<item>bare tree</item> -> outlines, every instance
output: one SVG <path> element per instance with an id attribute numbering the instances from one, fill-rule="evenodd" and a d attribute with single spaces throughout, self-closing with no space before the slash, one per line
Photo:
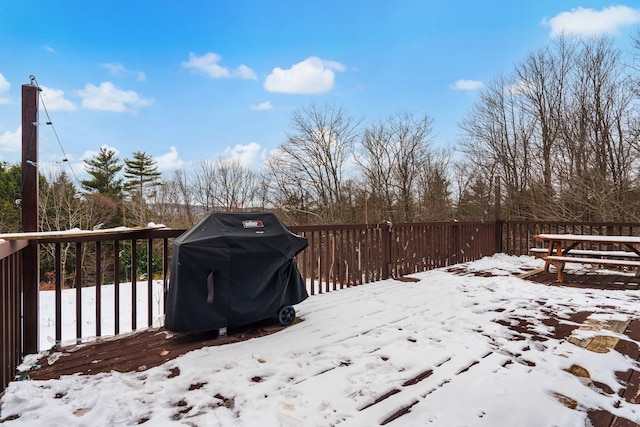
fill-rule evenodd
<path id="1" fill-rule="evenodd" d="M 632 38 L 634 50 L 632 54 L 631 62 L 630 67 L 636 73 L 634 78 L 632 87 L 636 97 L 640 97 L 640 29 L 638 29 L 636 34 Z"/>
<path id="2" fill-rule="evenodd" d="M 612 39 L 599 38 L 582 41 L 580 54 L 576 59 L 576 71 L 572 87 L 572 101 L 567 110 L 565 137 L 566 158 L 572 162 L 562 167 L 566 174 L 561 181 L 564 199 L 575 199 L 568 202 L 576 206 L 582 206 L 579 211 L 592 220 L 623 219 L 634 203 L 628 198 L 629 190 L 633 183 L 633 165 L 637 162 L 638 152 L 633 149 L 634 142 L 631 82 L 624 70 L 619 50 L 613 47 Z M 584 209 L 584 200 L 594 200 L 591 209 Z M 606 195 L 607 203 L 596 202 Z M 589 196 L 598 193 L 597 197 Z"/>
<path id="3" fill-rule="evenodd" d="M 326 106 L 322 108 L 313 105 L 309 107 L 294 111 L 290 127 L 291 131 L 287 135 L 287 141 L 279 146 L 278 150 L 268 165 L 268 170 L 277 189 L 283 193 L 281 198 L 286 199 L 296 196 L 295 187 L 300 195 L 300 204 L 308 200 L 307 207 L 302 209 L 314 214 L 316 219 L 329 223 L 342 221 L 344 208 L 342 187 L 345 180 L 346 168 L 351 157 L 354 144 L 359 136 L 360 124 L 341 108 L 333 106 Z"/>
<path id="4" fill-rule="evenodd" d="M 467 160 L 459 160 L 454 165 L 454 174 L 456 183 L 455 208 L 455 218 L 461 220 L 476 220 L 488 217 L 491 204 L 491 186 L 484 173 L 478 169 L 475 164 Z"/>
<path id="5" fill-rule="evenodd" d="M 194 173 L 193 187 L 194 193 L 194 200 L 198 205 L 203 207 L 205 211 L 209 211 L 215 208 L 215 181 L 216 169 L 215 162 L 211 160 L 203 160 L 199 164 Z"/>
<path id="6" fill-rule="evenodd" d="M 194 175 L 194 191 L 193 200 L 207 211 L 213 210 L 238 211 L 255 207 L 256 197 L 260 191 L 260 183 L 258 174 L 247 168 L 237 159 L 218 158 L 214 160 L 205 160 L 200 163 Z M 181 189 L 182 195 L 186 187 Z M 185 183 L 179 182 L 181 187 Z"/>
<path id="7" fill-rule="evenodd" d="M 196 221 L 196 216 L 193 207 L 194 198 L 191 187 L 191 183 L 189 177 L 185 169 L 175 170 L 172 181 L 175 194 L 173 201 L 176 206 L 183 206 L 184 211 L 188 224 L 194 224 Z"/>
<path id="8" fill-rule="evenodd" d="M 416 219 L 421 190 L 418 185 L 427 183 L 423 179 L 420 183 L 421 174 L 434 158 L 431 148 L 433 120 L 427 115 L 420 116 L 410 113 L 401 113 L 369 126 L 364 132 L 361 145 L 361 153 L 357 160 L 363 175 L 365 185 L 375 208 L 374 214 L 378 220 L 411 221 Z"/>
<path id="9" fill-rule="evenodd" d="M 214 163 L 215 172 L 213 175 L 213 194 L 216 207 L 228 211 L 239 211 L 245 209 L 253 208 L 255 205 L 256 196 L 259 190 L 259 182 L 257 174 L 246 167 L 237 159 L 227 159 L 219 158 Z"/>
<path id="10" fill-rule="evenodd" d="M 90 227 L 92 219 L 89 210 L 90 205 L 83 201 L 77 189 L 64 171 L 54 171 L 47 180 L 41 180 L 39 199 L 40 219 L 40 228 L 44 231 L 55 231 L 76 229 L 86 229 Z M 61 272 L 63 279 L 67 272 L 67 261 L 76 254 L 71 243 L 62 243 L 60 247 Z M 41 247 L 50 260 L 55 257 L 55 249 L 53 244 L 46 244 Z"/>
<path id="11" fill-rule="evenodd" d="M 267 161 L 265 165 L 265 175 L 268 186 L 268 196 L 269 204 L 286 218 L 287 223 L 296 225 L 307 224 L 313 222 L 325 222 L 322 217 L 317 214 L 318 207 L 317 200 L 310 195 L 312 194 L 306 186 L 306 178 L 299 169 L 290 167 L 291 162 L 285 159 L 284 153 L 278 151 L 271 156 Z"/>
<path id="12" fill-rule="evenodd" d="M 441 149 L 439 150 L 431 150 L 423 161 L 422 167 L 419 168 L 418 176 L 417 195 L 419 206 L 416 219 L 423 220 L 448 220 L 452 218 L 453 214 L 451 196 L 451 181 L 449 176 L 451 163 L 452 152 L 448 149 Z"/>
<path id="13" fill-rule="evenodd" d="M 85 229 L 90 225 L 88 215 L 86 203 L 84 203 L 78 190 L 64 171 L 56 171 L 51 174 L 47 180 L 42 181 L 43 185 L 40 191 L 40 199 L 39 208 L 41 212 L 41 230 L 46 231 L 70 230 L 74 228 Z"/>
<path id="14" fill-rule="evenodd" d="M 461 124 L 465 138 L 461 145 L 468 160 L 476 162 L 487 178 L 492 180 L 491 173 L 498 172 L 503 176 L 506 188 L 505 209 L 507 218 L 533 218 L 550 217 L 568 219 L 625 220 L 638 211 L 638 201 L 632 199 L 638 151 L 632 149 L 638 138 L 638 122 L 629 78 L 622 67 L 621 54 L 607 38 L 586 39 L 578 42 L 570 42 L 561 38 L 552 45 L 529 55 L 511 74 L 498 79 L 483 92 L 469 115 Z"/>
<path id="15" fill-rule="evenodd" d="M 171 178 L 164 180 L 163 184 L 157 188 L 156 202 L 153 207 L 154 220 L 161 222 L 167 226 L 173 228 L 188 228 L 194 224 L 197 220 L 197 212 L 194 201 L 194 196 L 191 181 L 185 169 L 179 169 L 174 172 Z"/>
<path id="16" fill-rule="evenodd" d="M 417 186 L 420 173 L 428 162 L 430 156 L 429 147 L 432 137 L 432 126 L 433 120 L 427 115 L 420 117 L 406 113 L 394 117 L 389 121 L 392 138 L 391 142 L 395 147 L 397 162 L 394 172 L 395 184 L 397 189 L 401 211 L 401 221 L 415 221 L 415 209 Z"/>
<path id="17" fill-rule="evenodd" d="M 534 135 L 536 119 L 529 114 L 522 104 L 522 89 L 518 81 L 511 77 L 501 76 L 480 93 L 479 99 L 468 116 L 460 124 L 464 136 L 459 148 L 471 162 L 475 163 L 487 182 L 493 182 L 497 173 L 504 179 L 508 205 L 505 210 L 508 217 L 519 217 L 526 216 L 522 195 L 532 182 L 535 168 L 531 168 L 531 161 L 539 155 L 535 152 Z"/>
<path id="18" fill-rule="evenodd" d="M 541 164 L 542 172 L 542 178 L 544 189 L 548 196 L 552 196 L 552 173 L 553 149 L 559 142 L 561 136 L 563 120 L 563 109 L 569 88 L 569 76 L 574 68 L 575 43 L 570 38 L 560 37 L 552 46 L 548 46 L 530 54 L 515 68 L 515 74 L 519 88 L 523 98 L 523 108 L 534 121 L 534 136 L 538 155 L 532 158 Z"/>
<path id="19" fill-rule="evenodd" d="M 361 155 L 355 158 L 363 174 L 363 184 L 368 197 L 367 210 L 371 210 L 371 214 L 366 214 L 376 222 L 387 220 L 395 221 L 394 208 L 397 198 L 394 185 L 394 171 L 396 167 L 397 155 L 390 145 L 390 132 L 385 122 L 381 121 L 370 126 L 365 129 L 360 146 Z"/>

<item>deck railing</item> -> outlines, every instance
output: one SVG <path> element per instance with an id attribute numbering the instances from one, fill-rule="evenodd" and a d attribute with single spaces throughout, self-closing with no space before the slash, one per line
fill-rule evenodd
<path id="1" fill-rule="evenodd" d="M 88 336 L 99 337 L 103 336 L 102 325 L 108 309 L 113 310 L 113 331 L 108 335 L 119 335 L 122 322 L 121 317 L 124 313 L 120 310 L 122 277 L 131 284 L 129 289 L 131 313 L 125 313 L 131 322 L 129 330 L 152 326 L 154 321 L 152 304 L 154 300 L 154 282 L 161 281 L 162 287 L 166 288 L 168 277 L 167 273 L 170 250 L 170 240 L 180 235 L 185 230 L 157 229 L 148 229 L 118 234 L 94 234 L 82 236 L 39 239 L 39 245 L 52 245 L 54 257 L 52 285 L 55 293 L 55 345 L 60 346 L 62 342 L 63 289 L 75 288 L 75 338 L 78 343 Z M 145 284 L 143 290 L 147 295 L 143 299 L 146 303 L 146 318 L 143 324 L 138 325 L 139 315 L 138 292 L 140 284 Z M 113 296 L 114 306 L 107 308 L 102 302 L 103 288 L 105 284 L 113 285 Z M 93 290 L 95 313 L 83 313 L 85 290 Z M 95 331 L 83 331 L 83 316 L 93 316 L 91 324 L 95 324 Z M 71 274 L 65 274 L 67 268 L 63 266 L 63 260 L 73 259 L 75 265 Z M 128 249 L 128 272 L 123 267 L 122 256 L 125 248 Z M 161 266 L 159 277 L 155 277 L 154 266 L 159 262 Z M 63 245 L 69 251 L 63 258 Z M 146 266 L 145 271 L 140 271 L 140 265 Z M 68 340 L 73 337 L 64 337 Z"/>
<path id="2" fill-rule="evenodd" d="M 1 297 L 2 358 L 3 374 L 0 390 L 13 378 L 16 366 L 24 354 L 45 348 L 25 348 L 25 335 L 38 333 L 23 326 L 21 319 L 34 316 L 41 320 L 41 313 L 36 313 L 40 302 L 23 300 L 27 288 L 48 286 L 53 294 L 55 310 L 53 321 L 55 330 L 51 343 L 59 346 L 68 342 L 80 342 L 90 337 L 99 337 L 153 326 L 164 307 L 164 293 L 156 290 L 166 290 L 171 241 L 185 230 L 150 230 L 130 232 L 37 239 L 41 255 L 48 251 L 53 262 L 46 277 L 41 277 L 41 283 L 25 283 L 27 276 L 22 276 L 20 246 L 14 242 L 4 242 L 0 247 L 2 292 Z M 290 227 L 292 231 L 308 238 L 309 246 L 296 259 L 312 295 L 454 264 L 494 254 L 496 247 L 496 222 L 431 222 L 430 223 L 305 226 Z M 63 336 L 64 322 L 75 323 L 75 336 Z M 72 292 L 73 313 L 69 309 L 62 292 Z M 86 299 L 91 299 L 92 312 L 83 311 Z M 110 293 L 109 304 L 102 299 L 108 284 Z M 129 311 L 120 307 L 125 298 Z M 146 271 L 140 271 L 139 265 L 146 265 Z M 96 326 L 87 331 L 86 323 Z M 124 266 L 123 252 L 129 261 Z M 127 290 L 121 291 L 125 281 Z M 37 338 L 28 341 L 39 342 Z"/>
<path id="3" fill-rule="evenodd" d="M 302 275 L 309 284 L 309 290 L 312 295 L 392 277 L 397 277 L 480 258 L 495 253 L 496 247 L 496 222 L 447 222 L 402 223 L 398 224 L 385 223 L 379 224 L 309 226 L 289 227 L 294 232 L 307 237 L 309 244 L 306 250 L 298 256 L 297 262 Z"/>
<path id="4" fill-rule="evenodd" d="M 23 249 L 29 245 L 28 241 L 0 242 L 0 328 L 2 332 L 0 357 L 1 371 L 0 391 L 14 378 L 16 366 L 24 355 L 44 348 L 25 348 L 24 342 L 39 342 L 31 335 L 38 334 L 23 321 L 39 308 L 38 301 L 25 301 L 27 287 L 51 285 L 55 304 L 55 330 L 53 344 L 58 345 L 71 341 L 79 342 L 88 338 L 113 335 L 154 325 L 158 315 L 163 314 L 164 302 L 172 240 L 185 230 L 156 229 L 116 234 L 50 238 L 37 241 L 41 254 L 48 250 L 54 263 L 49 266 L 51 273 L 38 284 L 26 283 L 22 259 Z M 481 221 L 309 226 L 290 227 L 291 231 L 306 236 L 310 244 L 297 258 L 299 268 L 309 287 L 310 294 L 318 294 L 392 277 L 396 277 L 478 259 L 499 252 L 517 255 L 527 254 L 537 244 L 532 236 L 539 233 L 554 233 L 640 235 L 640 224 L 524 221 Z M 63 336 L 62 323 L 70 318 L 75 325 L 75 336 Z M 73 293 L 73 314 L 63 305 L 63 294 Z M 109 307 L 102 297 L 108 284 L 114 300 Z M 92 298 L 95 310 L 88 312 L 82 310 L 85 298 Z M 109 327 L 102 327 L 105 318 L 113 319 Z M 92 330 L 86 330 L 86 322 L 94 325 Z M 141 306 L 138 302 L 139 298 L 146 302 Z M 142 264 L 146 271 L 139 271 Z"/>
<path id="5" fill-rule="evenodd" d="M 0 243 L 0 393 L 14 377 L 17 364 L 21 361 L 22 353 L 21 295 L 22 287 L 22 250 L 27 247 L 29 241 L 22 240 Z"/>

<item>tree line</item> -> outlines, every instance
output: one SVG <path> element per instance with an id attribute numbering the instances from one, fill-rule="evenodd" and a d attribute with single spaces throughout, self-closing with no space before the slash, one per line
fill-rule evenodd
<path id="1" fill-rule="evenodd" d="M 511 218 L 526 219 L 550 218 L 554 219 L 596 221 L 638 221 L 640 212 L 640 189 L 637 181 L 640 129 L 638 110 L 640 77 L 633 63 L 639 56 L 626 56 L 607 38 L 580 40 L 560 38 L 547 47 L 530 53 L 508 74 L 499 76 L 484 90 L 472 111 L 461 123 L 463 134 L 460 149 L 468 159 L 477 159 L 477 172 L 482 177 L 500 174 L 505 184 L 506 211 Z M 640 42 L 636 41 L 636 52 L 640 52 Z"/>
<path id="2" fill-rule="evenodd" d="M 503 219 L 531 219 L 604 221 L 640 221 L 640 186 L 638 182 L 640 147 L 640 69 L 633 66 L 640 58 L 640 32 L 630 53 L 619 50 L 608 37 L 584 39 L 560 37 L 541 48 L 530 52 L 510 70 L 500 74 L 481 90 L 475 103 L 459 123 L 460 137 L 456 147 L 443 147 L 437 144 L 431 115 L 402 111 L 368 124 L 340 106 L 312 104 L 295 110 L 283 141 L 259 171 L 247 168 L 239 160 L 223 158 L 204 160 L 192 168 L 176 170 L 171 176 L 162 177 L 153 158 L 145 152 L 134 152 L 131 158 L 120 160 L 114 151 L 103 147 L 95 157 L 84 161 L 89 178 L 75 184 L 64 171 L 40 179 L 42 230 L 143 225 L 152 221 L 176 228 L 189 228 L 206 211 L 274 210 L 289 225 L 309 224 L 403 222 L 438 220 L 476 220 L 493 218 L 496 196 L 500 197 Z M 0 164 L 0 231 L 19 231 L 20 165 Z M 496 195 L 496 181 L 501 181 L 501 194 Z"/>

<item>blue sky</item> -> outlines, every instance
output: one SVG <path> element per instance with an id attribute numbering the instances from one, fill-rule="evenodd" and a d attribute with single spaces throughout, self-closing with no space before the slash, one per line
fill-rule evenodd
<path id="1" fill-rule="evenodd" d="M 539 1 L 487 0 L 434 1 L 424 0 L 322 1 L 167 1 L 157 0 L 103 1 L 0 0 L 0 161 L 19 162 L 21 134 L 20 96 L 22 84 L 28 84 L 32 74 L 43 89 L 42 98 L 54 125 L 40 127 L 40 170 L 72 167 L 79 177 L 83 176 L 82 160 L 94 155 L 102 145 L 115 149 L 122 160 L 137 150 L 153 155 L 162 171 L 195 167 L 201 160 L 235 156 L 254 169 L 287 137 L 292 110 L 312 104 L 342 106 L 352 115 L 367 124 L 404 111 L 433 117 L 436 146 L 454 146 L 458 136 L 457 123 L 468 113 L 482 87 L 523 59 L 529 51 L 542 47 L 563 30 L 583 35 L 610 34 L 623 49 L 631 50 L 631 36 L 640 29 L 640 6 L 632 2 L 543 0 Z M 40 122 L 47 122 L 41 105 Z"/>

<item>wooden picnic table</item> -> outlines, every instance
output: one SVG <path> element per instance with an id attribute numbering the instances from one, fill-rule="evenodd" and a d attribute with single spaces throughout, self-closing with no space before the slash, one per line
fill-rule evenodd
<path id="1" fill-rule="evenodd" d="M 562 282 L 565 263 L 570 262 L 588 264 L 593 264 L 623 267 L 640 267 L 640 236 L 593 235 L 561 234 L 538 234 L 533 237 L 547 245 L 547 251 L 543 258 L 545 262 L 545 271 L 548 271 L 549 264 L 554 265 L 558 271 L 558 281 Z M 580 244 L 603 245 L 616 245 L 620 248 L 628 249 L 629 251 L 590 250 L 572 251 Z"/>

